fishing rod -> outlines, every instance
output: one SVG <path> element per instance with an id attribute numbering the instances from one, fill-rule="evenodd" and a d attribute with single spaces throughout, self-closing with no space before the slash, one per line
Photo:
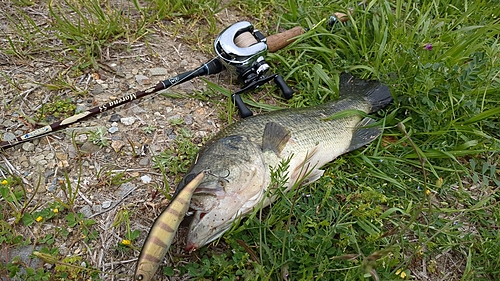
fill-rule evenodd
<path id="1" fill-rule="evenodd" d="M 35 130 L 19 136 L 9 141 L 4 141 L 0 142 L 0 149 L 7 149 L 28 141 L 44 136 L 48 134 L 65 128 L 70 125 L 124 104 L 143 97 L 174 86 L 200 76 L 219 73 L 223 70 L 223 66 L 217 58 L 214 58 L 193 71 L 189 71 L 163 81 L 145 90 L 140 91 L 124 96 L 120 98 L 69 117 L 63 120 L 58 121 Z"/>
<path id="2" fill-rule="evenodd" d="M 143 97 L 188 81 L 197 77 L 220 73 L 223 69 L 227 69 L 238 76 L 238 79 L 245 85 L 242 89 L 232 95 L 233 100 L 239 109 L 242 117 L 253 115 L 240 98 L 240 94 L 257 88 L 270 80 L 274 80 L 286 98 L 290 98 L 294 92 L 287 86 L 282 77 L 276 74 L 269 76 L 264 75 L 269 68 L 262 57 L 268 52 L 275 52 L 289 45 L 298 36 L 304 33 L 305 29 L 299 26 L 283 32 L 266 37 L 248 22 L 244 21 L 234 24 L 223 31 L 214 42 L 214 46 L 217 56 L 192 71 L 185 72 L 160 82 L 154 86 L 122 97 L 118 99 L 82 112 L 16 137 L 11 140 L 0 142 L 0 151 L 4 150 L 66 128 L 70 125 Z M 349 19 L 345 14 L 336 13 L 329 20 L 345 22 Z"/>

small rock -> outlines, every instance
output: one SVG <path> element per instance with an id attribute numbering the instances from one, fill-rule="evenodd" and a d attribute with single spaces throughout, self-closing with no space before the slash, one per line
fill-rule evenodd
<path id="1" fill-rule="evenodd" d="M 96 213 L 98 213 L 102 211 L 104 209 L 100 206 L 102 205 L 93 205 L 92 207 L 92 211 Z"/>
<path id="2" fill-rule="evenodd" d="M 28 264 L 34 268 L 42 267 L 44 263 L 40 259 L 32 256 L 33 251 L 40 251 L 42 246 L 40 245 L 35 246 L 31 245 L 27 245 L 25 246 L 12 246 L 8 248 L 8 255 L 2 253 L 2 266 L 13 261 L 13 256 L 20 260 L 14 262 L 13 264 Z M 0 280 L 22 280 L 15 277 L 11 279 L 8 279 L 8 275 L 1 274 L 3 275 Z M 4 264 L 4 258 L 6 259 Z"/>
<path id="3" fill-rule="evenodd" d="M 102 208 L 105 209 L 109 208 L 110 207 L 112 202 L 108 200 L 106 202 L 105 200 L 102 204 Z"/>
<path id="4" fill-rule="evenodd" d="M 80 134 L 75 137 L 75 142 L 79 144 L 82 144 L 88 140 L 88 136 L 85 134 Z"/>
<path id="5" fill-rule="evenodd" d="M 75 146 L 72 145 L 68 147 L 68 158 L 72 159 L 76 158 L 79 154 Z M 66 160 L 61 160 L 64 161 Z"/>
<path id="6" fill-rule="evenodd" d="M 139 70 L 137 68 L 134 68 L 134 70 L 133 68 L 131 72 L 133 72 L 131 73 L 135 75 L 139 73 Z"/>
<path id="7" fill-rule="evenodd" d="M 187 115 L 183 118 L 185 119 L 183 119 L 186 125 L 190 125 L 193 124 L 193 116 L 190 114 Z"/>
<path id="8" fill-rule="evenodd" d="M 96 95 L 100 94 L 104 92 L 104 89 L 102 85 L 98 84 L 94 85 L 94 86 L 91 91 L 92 94 Z"/>
<path id="9" fill-rule="evenodd" d="M 1 124 L 5 125 L 3 126 L 6 127 L 10 127 L 15 125 L 11 120 L 7 119 L 3 120 L 2 120 Z"/>
<path id="10" fill-rule="evenodd" d="M 167 118 L 167 121 L 177 120 L 181 119 L 181 116 L 176 114 L 176 115 L 171 116 Z"/>
<path id="11" fill-rule="evenodd" d="M 144 166 L 148 166 L 150 162 L 149 159 L 150 158 L 148 158 L 144 157 L 146 158 L 141 158 L 139 161 L 139 165 Z"/>
<path id="12" fill-rule="evenodd" d="M 123 117 L 118 114 L 112 114 L 110 117 L 109 122 L 116 122 L 121 121 L 119 120 Z"/>
<path id="13" fill-rule="evenodd" d="M 20 130 L 16 130 L 12 133 L 17 136 L 25 134 L 24 133 L 24 132 Z M 38 140 L 40 139 L 36 139 L 32 141 L 36 144 L 36 143 L 33 141 Z"/>
<path id="14" fill-rule="evenodd" d="M 130 182 L 126 182 L 128 183 L 123 183 L 118 189 L 115 193 L 115 197 L 116 196 L 120 198 L 124 197 L 128 192 L 136 187 L 135 185 Z"/>
<path id="15" fill-rule="evenodd" d="M 168 73 L 167 69 L 159 67 L 155 67 L 157 68 L 151 68 L 149 71 L 150 75 L 153 76 L 163 76 L 168 74 Z"/>
<path id="16" fill-rule="evenodd" d="M 135 106 L 134 106 L 130 109 L 132 112 L 132 113 L 136 114 L 148 112 L 146 110 L 141 107 L 137 105 Z"/>
<path id="17" fill-rule="evenodd" d="M 96 152 L 100 150 L 100 148 L 99 146 L 87 141 L 88 142 L 83 143 L 83 144 L 80 149 L 83 153 L 91 154 Z"/>
<path id="18" fill-rule="evenodd" d="M 115 152 L 119 152 L 124 145 L 124 142 L 119 140 L 113 140 L 111 143 L 111 147 L 113 148 Z"/>
<path id="19" fill-rule="evenodd" d="M 27 142 L 22 145 L 22 149 L 27 152 L 29 152 L 34 151 L 35 147 L 35 145 L 34 144 L 30 142 Z"/>
<path id="20" fill-rule="evenodd" d="M 114 126 L 113 126 L 109 128 L 108 131 L 108 132 L 112 134 L 117 132 L 118 130 L 119 132 L 119 128 Z"/>
<path id="21" fill-rule="evenodd" d="M 147 175 L 143 175 L 145 176 L 141 176 L 141 181 L 145 184 L 147 184 L 151 182 L 151 177 Z"/>
<path id="22" fill-rule="evenodd" d="M 53 193 L 55 193 L 56 192 L 59 185 L 59 183 L 58 185 L 59 179 L 55 178 L 48 184 L 48 186 L 46 188 L 48 192 Z"/>
<path id="23" fill-rule="evenodd" d="M 6 141 L 11 141 L 15 139 L 16 137 L 13 133 L 9 132 L 5 132 L 2 136 L 3 140 Z"/>
<path id="24" fill-rule="evenodd" d="M 25 89 L 31 89 L 37 87 L 38 87 L 38 85 L 34 83 L 26 82 L 28 83 L 26 83 L 23 85 L 21 86 Z"/>
<path id="25" fill-rule="evenodd" d="M 50 152 L 46 154 L 45 157 L 46 160 L 54 159 L 55 154 L 52 152 Z"/>
<path id="26" fill-rule="evenodd" d="M 129 85 L 125 83 L 121 83 L 119 87 L 121 91 L 124 91 L 125 92 L 129 90 L 130 88 L 130 86 Z"/>
<path id="27" fill-rule="evenodd" d="M 179 83 L 179 88 L 188 93 L 191 93 L 196 89 L 194 85 L 191 81 L 186 81 L 180 84 Z"/>
<path id="28" fill-rule="evenodd" d="M 153 115 L 157 117 L 161 117 L 165 118 L 166 117 L 159 112 L 154 112 L 154 114 Z"/>
<path id="29" fill-rule="evenodd" d="M 147 85 L 151 83 L 150 79 L 147 76 L 143 75 L 136 75 L 135 78 L 137 83 L 138 83 L 142 85 Z"/>
<path id="30" fill-rule="evenodd" d="M 37 155 L 30 158 L 30 163 L 33 165 L 35 165 L 43 160 L 44 160 L 45 156 L 46 155 Z"/>
<path id="31" fill-rule="evenodd" d="M 54 176 L 55 174 L 54 170 L 50 170 L 44 173 L 44 177 L 47 178 Z"/>
<path id="32" fill-rule="evenodd" d="M 75 110 L 76 113 L 84 112 L 87 108 L 87 106 L 79 104 L 77 104 Z"/>
<path id="33" fill-rule="evenodd" d="M 86 205 L 80 209 L 79 212 L 83 214 L 86 218 L 90 217 L 92 214 L 92 210 L 90 206 Z"/>
<path id="34" fill-rule="evenodd" d="M 65 168 L 69 167 L 69 162 L 66 160 L 61 160 L 61 161 L 57 163 L 57 166 L 60 168 Z"/>
<path id="35" fill-rule="evenodd" d="M 56 152 L 55 155 L 56 158 L 60 160 L 67 160 L 68 158 L 68 154 L 67 154 L 63 152 Z"/>
<path id="36" fill-rule="evenodd" d="M 132 125 L 136 120 L 136 118 L 134 117 L 125 117 L 120 119 L 120 122 L 127 126 Z"/>

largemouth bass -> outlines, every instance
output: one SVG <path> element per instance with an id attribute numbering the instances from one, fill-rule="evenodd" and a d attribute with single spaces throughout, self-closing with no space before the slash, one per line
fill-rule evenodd
<path id="1" fill-rule="evenodd" d="M 134 280 L 141 281 L 148 281 L 152 279 L 160 264 L 167 252 L 172 242 L 176 232 L 189 207 L 191 197 L 194 191 L 204 177 L 203 170 L 199 173 L 193 175 L 185 187 L 181 191 L 177 193 L 167 207 L 156 220 L 144 244 L 136 266 L 136 271 L 134 276 Z"/>
<path id="2" fill-rule="evenodd" d="M 207 171 L 205 177 L 201 182 L 193 195 L 190 206 L 195 212 L 188 233 L 186 251 L 193 251 L 220 237 L 232 224 L 238 218 L 249 213 L 257 206 L 265 207 L 275 200 L 275 196 L 264 196 L 271 181 L 271 171 L 286 159 L 288 163 L 286 174 L 288 179 L 285 185 L 285 193 L 297 182 L 310 183 L 321 177 L 324 171 L 319 169 L 340 155 L 356 149 L 371 142 L 381 134 L 381 128 L 372 125 L 376 121 L 368 117 L 363 118 L 360 114 L 348 114 L 340 118 L 327 118 L 334 114 L 347 110 L 370 114 L 388 105 L 392 100 L 389 88 L 379 82 L 357 79 L 348 74 L 342 74 L 340 78 L 340 100 L 312 107 L 279 110 L 250 117 L 227 127 L 206 143 L 199 153 L 197 159 L 179 185 L 177 191 L 182 191 L 186 183 L 201 171 Z M 263 200 L 263 205 L 258 204 Z"/>

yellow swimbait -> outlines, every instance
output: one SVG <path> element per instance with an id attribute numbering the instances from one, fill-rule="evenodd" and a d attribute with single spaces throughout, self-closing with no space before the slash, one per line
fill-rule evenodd
<path id="1" fill-rule="evenodd" d="M 200 183 L 204 176 L 204 172 L 201 172 L 180 191 L 156 220 L 145 242 L 138 260 L 134 277 L 134 280 L 141 281 L 148 281 L 152 279 L 160 264 L 167 252 L 172 242 L 176 232 L 189 207 L 190 201 L 193 193 Z"/>

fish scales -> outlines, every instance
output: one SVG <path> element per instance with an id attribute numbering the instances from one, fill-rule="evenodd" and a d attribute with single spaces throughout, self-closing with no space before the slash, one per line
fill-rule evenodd
<path id="1" fill-rule="evenodd" d="M 289 159 L 286 175 L 288 179 L 285 185 L 284 193 L 291 188 L 296 182 L 305 183 L 313 182 L 322 176 L 323 172 L 320 168 L 340 155 L 368 144 L 381 134 L 381 129 L 373 124 L 375 120 L 354 114 L 337 119 L 328 119 L 331 115 L 347 110 L 359 111 L 369 114 L 387 106 L 392 100 L 389 88 L 379 82 L 356 79 L 349 75 L 341 75 L 340 100 L 330 102 L 317 106 L 279 110 L 250 117 L 226 127 L 204 145 L 186 176 L 179 184 L 177 192 L 183 189 L 187 179 L 198 172 L 206 170 L 207 174 L 198 187 L 193 195 L 190 207 L 195 210 L 188 234 L 186 250 L 191 251 L 207 244 L 216 239 L 229 229 L 233 221 L 250 212 L 257 206 L 266 207 L 276 198 L 272 196 L 265 198 L 266 191 L 271 182 L 270 171 L 285 160 Z"/>
<path id="2" fill-rule="evenodd" d="M 262 134 L 267 123 L 272 122 L 276 122 L 291 131 L 293 141 L 291 150 L 299 148 L 309 149 L 314 146 L 319 142 L 326 142 L 336 144 L 347 143 L 351 137 L 346 137 L 338 138 L 339 134 L 343 136 L 350 136 L 358 123 L 362 118 L 358 116 L 337 119 L 329 122 L 324 120 L 335 113 L 348 109 L 354 109 L 366 112 L 370 112 L 371 106 L 367 101 L 353 98 L 348 98 L 339 102 L 331 102 L 318 106 L 275 111 L 250 117 L 244 120 L 244 127 L 239 123 L 235 123 L 227 127 L 215 136 L 213 140 L 217 140 L 226 136 L 233 135 L 242 135 L 246 136 L 253 142 L 259 145 L 262 143 Z"/>

